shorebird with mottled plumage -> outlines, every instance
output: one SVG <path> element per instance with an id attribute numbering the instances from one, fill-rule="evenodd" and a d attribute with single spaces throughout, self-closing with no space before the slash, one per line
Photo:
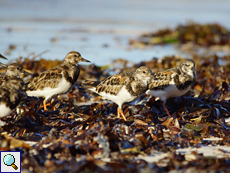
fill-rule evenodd
<path id="1" fill-rule="evenodd" d="M 168 115 L 171 116 L 166 106 L 166 102 L 168 98 L 178 97 L 183 95 L 185 94 L 191 89 L 195 82 L 195 65 L 194 61 L 190 60 L 185 60 L 181 65 L 180 67 L 177 67 L 166 70 L 166 71 L 154 73 L 149 81 L 149 89 L 145 92 L 155 97 L 159 97 L 163 102 L 163 106 Z"/>
<path id="2" fill-rule="evenodd" d="M 120 113 L 126 122 L 126 118 L 122 110 L 122 105 L 127 102 L 130 102 L 138 98 L 145 93 L 148 88 L 148 79 L 149 81 L 151 75 L 151 71 L 148 67 L 144 66 L 140 66 L 135 72 L 122 73 L 115 75 L 110 76 L 101 81 L 86 81 L 82 83 L 83 87 L 85 87 L 95 92 L 100 95 L 104 98 L 110 100 L 114 102 L 118 105 L 117 112 L 117 117 L 120 118 Z"/>
<path id="3" fill-rule="evenodd" d="M 47 112 L 47 106 L 46 101 L 60 94 L 63 94 L 67 92 L 73 87 L 77 80 L 80 72 L 80 67 L 79 69 L 78 63 L 83 62 L 91 62 L 81 57 L 80 53 L 75 51 L 71 51 L 66 55 L 64 60 L 63 63 L 56 67 L 52 69 L 45 71 L 41 73 L 36 77 L 31 80 L 28 85 L 27 88 L 26 92 L 28 96 L 33 97 L 43 97 L 45 98 L 43 102 L 45 112 L 46 110 Z M 51 104 L 54 110 L 56 109 L 55 108 L 52 104 L 53 103 L 51 100 Z"/>
<path id="4" fill-rule="evenodd" d="M 1 74 L 0 96 L 0 118 L 2 118 L 8 115 L 13 112 L 13 110 L 17 107 L 20 102 L 23 95 L 23 90 L 25 89 L 25 85 L 23 80 L 19 76 L 23 74 L 27 75 L 28 74 L 23 68 L 20 64 L 15 63 L 11 63 L 13 64 L 5 65 L 7 67 L 5 73 Z"/>

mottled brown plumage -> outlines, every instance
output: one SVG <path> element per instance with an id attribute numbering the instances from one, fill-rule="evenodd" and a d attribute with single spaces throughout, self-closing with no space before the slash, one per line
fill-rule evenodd
<path id="1" fill-rule="evenodd" d="M 1 63 L 0 65 L 4 66 L 5 68 L 6 66 L 6 71 L 4 73 L 0 74 L 0 78 L 1 82 L 2 83 L 7 80 L 7 78 L 15 77 L 19 77 L 23 74 L 25 75 L 30 74 L 24 70 L 22 66 L 23 65 L 21 65 L 17 63 L 12 63 L 8 65 L 5 65 Z"/>
<path id="2" fill-rule="evenodd" d="M 45 99 L 43 103 L 44 103 L 44 110 L 47 110 L 46 105 L 46 100 L 47 100 L 54 96 L 68 92 L 75 83 L 77 81 L 80 71 L 80 69 L 78 65 L 79 62 L 91 62 L 81 57 L 81 53 L 74 51 L 70 51 L 66 56 L 62 64 L 52 69 L 43 72 L 39 74 L 40 75 L 34 78 L 29 82 L 28 87 L 26 92 L 28 96 L 33 96 L 44 97 Z"/>
<path id="3" fill-rule="evenodd" d="M 165 104 L 168 98 L 181 96 L 187 93 L 191 88 L 195 82 L 195 63 L 191 60 L 185 60 L 181 65 L 180 67 L 177 67 L 161 72 L 154 73 L 149 81 L 149 90 L 146 91 L 146 93 L 154 96 L 155 97 L 159 97 L 164 103 L 164 108 L 167 113 L 171 116 Z"/>
<path id="4" fill-rule="evenodd" d="M 2 84 L 0 86 L 0 118 L 8 115 L 15 109 L 20 102 L 23 94 L 23 91 L 25 87 L 23 80 L 20 78 L 18 77 L 22 74 L 27 74 L 27 72 L 23 70 L 22 66 L 19 64 L 14 63 L 9 65 L 8 64 L 6 71 L 1 77 L 2 77 L 1 80 Z"/>
<path id="5" fill-rule="evenodd" d="M 20 78 L 14 77 L 10 77 L 12 78 L 8 78 L 5 84 L 1 86 L 0 87 L 2 91 L 3 96 L 2 94 L 0 97 L 0 102 L 4 102 L 5 99 L 6 102 L 6 106 L 8 106 L 12 110 L 16 108 L 16 106 L 20 103 L 22 96 L 24 88 L 25 90 L 25 85 L 22 79 Z M 4 96 L 3 95 L 5 95 L 6 96 L 4 99 Z M 7 92 L 7 96 L 4 94 L 6 94 Z M 3 94 L 3 93 L 4 92 L 6 93 Z"/>
<path id="6" fill-rule="evenodd" d="M 117 104 L 118 106 L 118 117 L 120 117 L 120 112 L 123 117 L 125 121 L 126 119 L 123 113 L 122 108 L 123 103 L 132 101 L 136 99 L 146 92 L 145 91 L 148 89 L 148 81 L 151 75 L 151 70 L 147 67 L 143 66 L 138 68 L 135 72 L 123 73 L 116 75 L 110 76 L 105 79 L 101 81 L 85 81 L 82 85 L 97 93 L 103 97 L 107 99 L 111 100 Z"/>

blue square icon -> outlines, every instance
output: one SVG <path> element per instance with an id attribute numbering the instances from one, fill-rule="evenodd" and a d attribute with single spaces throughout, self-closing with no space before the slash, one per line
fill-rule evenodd
<path id="1" fill-rule="evenodd" d="M 17 151 L 0 151 L 0 158 L 1 156 L 0 165 L 0 173 L 16 173 L 14 172 L 20 173 L 21 171 L 21 152 Z"/>

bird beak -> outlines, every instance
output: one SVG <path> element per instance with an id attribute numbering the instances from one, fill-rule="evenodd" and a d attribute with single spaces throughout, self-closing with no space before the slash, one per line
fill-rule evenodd
<path id="1" fill-rule="evenodd" d="M 22 79 L 23 78 L 27 76 L 32 75 L 32 74 L 24 70 L 23 71 L 21 74 Z"/>
<path id="2" fill-rule="evenodd" d="M 8 60 L 7 58 L 0 54 L 0 58 Z"/>
<path id="3" fill-rule="evenodd" d="M 81 62 L 89 62 L 91 61 L 84 59 L 82 56 L 81 58 Z"/>

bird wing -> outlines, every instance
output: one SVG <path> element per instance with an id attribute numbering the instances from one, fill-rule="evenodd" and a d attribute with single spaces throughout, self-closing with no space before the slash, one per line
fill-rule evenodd
<path id="1" fill-rule="evenodd" d="M 99 81 L 92 81 L 86 80 L 81 83 L 82 87 L 87 88 L 96 88 L 96 86 L 101 82 Z"/>
<path id="2" fill-rule="evenodd" d="M 27 87 L 27 90 L 33 91 L 34 90 L 41 89 L 41 90 L 45 88 L 45 87 L 49 87 L 53 88 L 56 87 L 62 78 L 62 70 L 59 68 L 53 68 L 55 69 L 48 70 L 44 72 L 39 74 L 40 75 L 32 79 L 29 83 Z"/>
<path id="3" fill-rule="evenodd" d="M 149 82 L 149 89 L 152 90 L 161 90 L 168 86 L 172 79 L 173 75 L 177 75 L 177 73 L 175 73 L 171 70 L 166 71 L 154 73 L 151 77 L 151 78 Z"/>
<path id="4" fill-rule="evenodd" d="M 122 73 L 116 75 L 110 76 L 101 81 L 84 81 L 82 84 L 82 86 L 90 89 L 95 88 L 95 93 L 96 91 L 99 95 L 102 92 L 108 93 L 112 95 L 116 95 L 121 89 L 129 79 L 128 76 L 127 76 Z"/>
<path id="5" fill-rule="evenodd" d="M 103 80 L 96 86 L 96 90 L 98 93 L 103 92 L 108 93 L 112 95 L 117 95 L 121 89 L 126 83 L 129 79 L 129 77 L 125 75 L 121 74 L 117 74 L 117 75 L 110 76 Z"/>
<path id="6" fill-rule="evenodd" d="M 9 100 L 10 91 L 9 91 L 3 87 L 1 85 L 0 90 L 0 103 L 3 102 L 8 102 Z"/>

